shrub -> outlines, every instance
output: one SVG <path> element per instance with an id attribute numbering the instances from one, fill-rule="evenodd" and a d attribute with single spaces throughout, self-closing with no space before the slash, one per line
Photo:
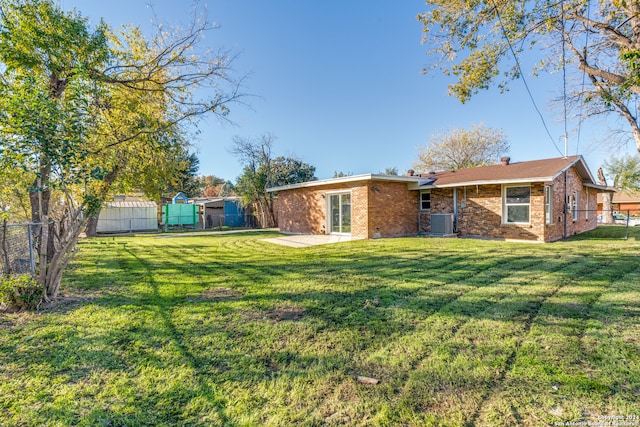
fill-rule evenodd
<path id="1" fill-rule="evenodd" d="M 18 309 L 33 309 L 37 307 L 42 300 L 42 288 L 30 275 L 22 275 L 20 276 L 12 276 L 0 278 L 0 304 L 5 305 L 9 308 Z"/>

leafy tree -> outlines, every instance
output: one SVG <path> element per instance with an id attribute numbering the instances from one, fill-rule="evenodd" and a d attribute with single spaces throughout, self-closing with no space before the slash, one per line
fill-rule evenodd
<path id="1" fill-rule="evenodd" d="M 272 172 L 271 173 L 271 186 L 280 186 L 316 180 L 315 173 L 316 168 L 297 159 L 279 156 L 274 159 L 271 163 Z"/>
<path id="2" fill-rule="evenodd" d="M 176 160 L 178 166 L 176 172 L 174 181 L 169 183 L 168 187 L 164 191 L 165 195 L 169 196 L 173 196 L 181 190 L 188 197 L 199 197 L 203 190 L 200 180 L 198 178 L 197 173 L 199 169 L 199 159 L 195 153 L 182 152 Z"/>
<path id="3" fill-rule="evenodd" d="M 623 191 L 636 191 L 640 190 L 640 155 L 631 156 L 613 157 L 604 163 L 603 168 L 606 173 L 613 181 L 612 185 L 616 190 Z M 609 194 L 605 193 L 607 197 L 603 197 L 603 223 L 613 223 L 613 201 Z M 600 183 L 606 186 L 606 181 L 603 176 Z M 598 174 L 601 175 L 601 169 Z"/>
<path id="4" fill-rule="evenodd" d="M 177 153 L 184 153 L 186 126 L 202 114 L 212 113 L 223 119 L 228 115 L 228 104 L 239 96 L 238 84 L 228 76 L 231 59 L 227 53 L 202 53 L 198 47 L 205 33 L 212 28 L 205 19 L 195 19 L 186 30 L 167 31 L 161 28 L 151 40 L 145 39 L 138 28 L 129 27 L 115 33 L 102 21 L 93 29 L 78 12 L 64 12 L 51 0 L 0 0 L 0 149 L 3 161 L 23 170 L 34 179 L 28 189 L 32 221 L 43 223 L 39 237 L 39 281 L 45 290 L 45 300 L 57 296 L 62 275 L 74 253 L 77 240 L 89 217 L 93 217 L 115 185 L 125 186 L 142 173 L 158 176 L 164 166 L 173 162 Z M 59 214 L 53 215 L 52 191 L 60 192 Z M 149 184 L 149 175 L 139 181 Z"/>
<path id="5" fill-rule="evenodd" d="M 459 169 L 493 164 L 498 162 L 501 156 L 509 150 L 509 145 L 503 130 L 485 127 L 480 124 L 467 129 L 457 128 L 450 131 L 432 136 L 428 145 L 420 147 L 417 158 L 413 168 L 420 172 L 425 172 L 441 170 L 455 170 Z"/>
<path id="6" fill-rule="evenodd" d="M 218 197 L 221 189 L 225 182 L 225 180 L 214 175 L 210 175 L 204 176 L 204 175 L 197 178 L 199 182 L 199 185 L 202 190 L 200 195 L 203 197 Z"/>
<path id="7" fill-rule="evenodd" d="M 640 7 L 637 1 L 604 0 L 600 1 L 570 0 L 551 2 L 544 0 L 517 1 L 513 0 L 484 0 L 472 1 L 450 0 L 426 0 L 428 10 L 417 17 L 423 26 L 423 43 L 428 47 L 428 53 L 437 59 L 432 68 L 456 77 L 456 82 L 449 86 L 449 92 L 464 103 L 481 89 L 489 89 L 495 82 L 501 90 L 507 90 L 509 81 L 519 77 L 525 72 L 514 58 L 530 50 L 542 55 L 532 71 L 536 73 L 542 70 L 552 72 L 567 66 L 580 72 L 571 93 L 571 105 L 587 109 L 586 115 L 617 113 L 627 124 L 640 151 L 640 128 L 637 120 L 637 98 L 640 92 Z M 586 86 L 581 83 L 583 74 L 587 78 Z"/>
<path id="8" fill-rule="evenodd" d="M 0 163 L 0 221 L 5 220 L 9 222 L 28 222 L 30 219 L 30 201 L 26 189 L 33 182 L 34 177 L 21 169 L 4 165 Z"/>
<path id="9" fill-rule="evenodd" d="M 629 156 L 613 157 L 604 163 L 604 169 L 606 173 L 613 181 L 613 187 L 618 190 L 622 191 L 627 190 L 635 191 L 640 190 L 640 155 Z"/>
<path id="10" fill-rule="evenodd" d="M 200 187 L 203 188 L 202 196 L 207 197 L 224 197 L 229 196 L 233 194 L 233 184 L 229 181 L 218 177 L 214 175 L 209 175 L 207 176 L 201 176 L 199 179 L 200 183 Z"/>
<path id="11" fill-rule="evenodd" d="M 379 172 L 379 174 L 384 175 L 393 176 L 397 176 L 399 175 L 397 167 L 389 167 L 385 168 L 384 172 Z"/>
<path id="12" fill-rule="evenodd" d="M 272 135 L 267 134 L 255 139 L 251 139 L 239 137 L 234 137 L 232 152 L 244 164 L 243 173 L 237 180 L 235 187 L 236 193 L 241 196 L 245 205 L 254 205 L 264 227 L 276 226 L 273 194 L 266 192 L 267 188 L 315 180 L 315 168 L 297 159 L 282 157 L 272 158 L 272 149 L 275 139 Z"/>
<path id="13" fill-rule="evenodd" d="M 333 179 L 334 178 L 339 178 L 344 177 L 353 176 L 353 172 L 348 172 L 346 173 L 342 171 L 334 171 Z"/>
<path id="14" fill-rule="evenodd" d="M 144 147 L 140 147 L 141 152 L 132 152 L 124 156 L 118 167 L 119 173 L 115 175 L 107 193 L 105 193 L 105 198 L 133 192 L 142 192 L 146 197 L 159 202 L 164 195 L 172 197 L 180 191 L 184 192 L 188 197 L 195 197 L 200 195 L 201 189 L 199 181 L 196 175 L 199 167 L 199 160 L 194 153 L 188 153 L 184 143 L 175 141 L 161 150 L 144 150 Z M 97 227 L 101 206 L 98 206 L 87 220 L 86 231 L 87 236 L 97 236 Z"/>

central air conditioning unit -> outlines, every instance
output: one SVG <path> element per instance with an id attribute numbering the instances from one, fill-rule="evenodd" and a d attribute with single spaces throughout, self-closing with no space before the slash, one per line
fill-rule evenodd
<path id="1" fill-rule="evenodd" d="M 454 230 L 453 226 L 454 220 L 454 215 L 450 213 L 443 214 L 431 214 L 430 220 L 431 230 L 431 235 L 439 235 L 443 236 L 450 235 L 454 234 Z"/>

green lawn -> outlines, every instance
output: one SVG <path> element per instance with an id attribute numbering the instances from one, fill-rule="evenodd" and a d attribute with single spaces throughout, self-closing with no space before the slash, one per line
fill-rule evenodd
<path id="1" fill-rule="evenodd" d="M 0 426 L 78 425 L 91 426 L 182 425 L 246 426 L 337 425 L 363 426 L 482 425 L 557 425 L 567 422 L 603 422 L 604 417 L 640 417 L 640 230 L 631 230 L 630 240 L 618 239 L 623 227 L 604 227 L 570 241 L 544 245 L 456 239 L 407 238 L 360 241 L 297 249 L 261 242 L 269 233 L 160 238 L 153 236 L 102 238 L 83 241 L 65 282 L 66 302 L 39 313 L 0 314 Z M 380 379 L 379 385 L 361 384 L 357 375 Z M 635 425 L 640 425 L 640 418 L 628 418 Z"/>

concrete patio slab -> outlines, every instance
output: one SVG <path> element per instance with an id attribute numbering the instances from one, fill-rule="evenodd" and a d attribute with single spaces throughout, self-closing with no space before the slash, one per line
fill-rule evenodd
<path id="1" fill-rule="evenodd" d="M 274 238 L 263 239 L 263 241 L 295 248 L 300 248 L 333 243 L 344 242 L 352 240 L 351 236 L 339 235 L 290 235 Z"/>

